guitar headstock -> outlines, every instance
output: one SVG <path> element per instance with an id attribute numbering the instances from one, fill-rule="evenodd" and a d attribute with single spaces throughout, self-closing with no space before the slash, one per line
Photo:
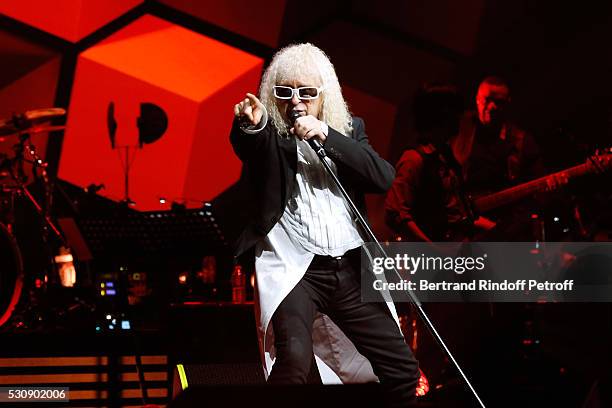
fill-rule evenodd
<path id="1" fill-rule="evenodd" d="M 595 154 L 587 159 L 587 164 L 591 166 L 595 172 L 600 173 L 604 172 L 612 167 L 612 148 L 606 148 L 604 149 L 598 149 Z"/>

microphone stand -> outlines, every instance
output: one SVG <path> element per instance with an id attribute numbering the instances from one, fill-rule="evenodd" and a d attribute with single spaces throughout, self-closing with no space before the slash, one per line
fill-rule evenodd
<path id="1" fill-rule="evenodd" d="M 389 258 L 383 247 L 354 203 L 327 161 L 325 159 L 327 156 L 323 145 L 317 140 L 309 139 L 307 142 L 317 155 L 334 183 L 338 188 L 362 227 L 366 233 L 370 241 L 376 244 L 377 248 L 384 257 Z M 449 349 L 424 310 L 421 303 L 411 289 L 408 289 L 408 293 L 411 303 L 416 309 L 420 318 L 424 321 L 426 326 L 447 356 L 452 362 L 469 388 L 471 392 L 482 408 L 486 407 L 459 364 Z M 401 280 L 401 276 L 394 265 L 392 269 Z"/>

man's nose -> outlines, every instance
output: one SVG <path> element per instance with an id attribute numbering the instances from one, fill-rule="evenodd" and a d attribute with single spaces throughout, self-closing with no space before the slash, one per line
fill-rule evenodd
<path id="1" fill-rule="evenodd" d="M 294 106 L 298 105 L 301 101 L 300 100 L 296 94 L 295 92 L 292 97 L 291 102 Z"/>

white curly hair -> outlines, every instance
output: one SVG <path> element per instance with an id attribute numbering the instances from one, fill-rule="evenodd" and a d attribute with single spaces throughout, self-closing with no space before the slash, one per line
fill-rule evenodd
<path id="1" fill-rule="evenodd" d="M 307 78 L 316 78 L 320 79 L 323 90 L 320 95 L 321 101 L 321 110 L 318 119 L 324 122 L 329 126 L 343 134 L 348 136 L 352 130 L 352 118 L 345 100 L 334 68 L 328 56 L 319 48 L 309 43 L 301 43 L 288 46 L 277 51 L 262 77 L 259 94 L 261 101 L 264 105 L 273 124 L 280 135 L 285 137 L 289 135 L 287 123 L 279 110 L 273 92 L 273 85 L 295 81 L 302 81 Z"/>

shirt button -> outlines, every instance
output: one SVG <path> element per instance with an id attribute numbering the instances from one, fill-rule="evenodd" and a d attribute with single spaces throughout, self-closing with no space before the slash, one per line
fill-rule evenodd
<path id="1" fill-rule="evenodd" d="M 278 218 L 277 216 L 273 216 L 272 218 L 271 216 L 271 221 L 272 223 L 276 223 Z"/>

